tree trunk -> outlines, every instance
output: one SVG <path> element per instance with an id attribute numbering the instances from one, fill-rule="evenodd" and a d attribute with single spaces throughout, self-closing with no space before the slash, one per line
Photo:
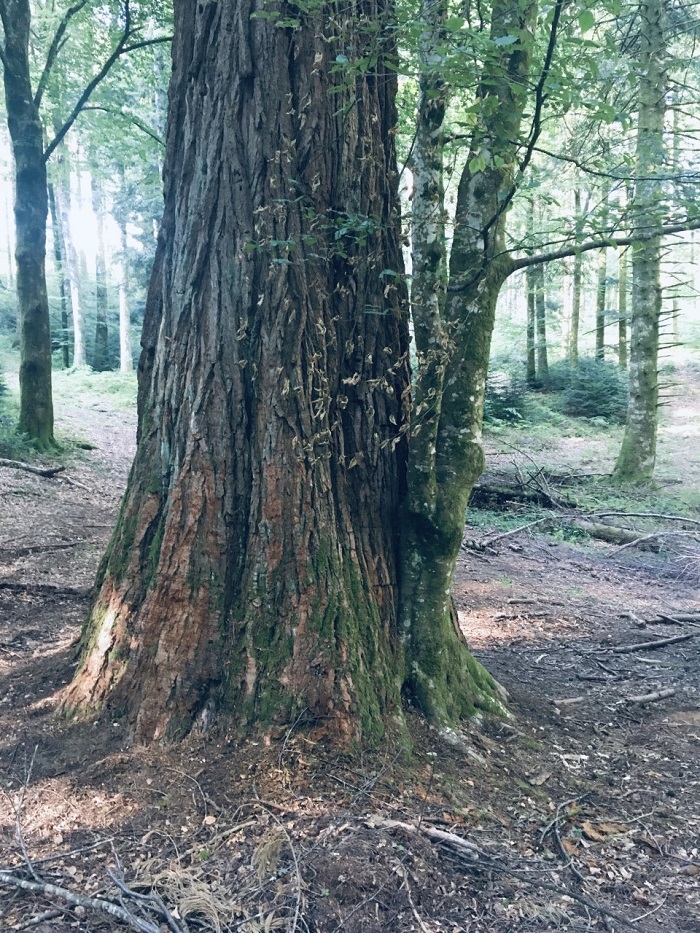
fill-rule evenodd
<path id="1" fill-rule="evenodd" d="M 544 265 L 538 265 L 533 268 L 535 283 L 535 309 L 537 340 L 537 377 L 540 382 L 546 383 L 549 377 L 546 317 L 546 303 Z"/>
<path id="2" fill-rule="evenodd" d="M 0 0 L 0 16 L 4 30 L 4 82 L 6 109 L 15 165 L 15 209 L 17 288 L 20 323 L 20 414 L 18 428 L 40 447 L 54 446 L 51 372 L 51 341 L 49 311 L 45 272 L 46 232 L 48 209 L 46 168 L 43 152 L 43 130 L 38 110 L 34 103 L 31 85 L 29 56 L 30 12 L 28 0 Z"/>
<path id="3" fill-rule="evenodd" d="M 96 313 L 95 338 L 92 367 L 95 371 L 102 372 L 110 369 L 108 338 L 108 299 L 104 223 L 104 217 L 106 209 L 101 180 L 93 176 L 91 180 L 92 204 L 97 226 L 95 282 Z"/>
<path id="4" fill-rule="evenodd" d="M 598 252 L 597 277 L 596 302 L 596 331 L 595 354 L 596 359 L 605 360 L 605 326 L 606 302 L 607 280 L 607 250 L 603 249 Z"/>
<path id="5" fill-rule="evenodd" d="M 628 249 L 624 249 L 619 254 L 618 317 L 618 359 L 620 368 L 626 371 L 628 364 L 627 331 L 627 318 L 628 314 L 627 303 L 628 281 Z"/>
<path id="6" fill-rule="evenodd" d="M 70 353 L 68 315 L 68 304 L 67 285 L 65 273 L 65 251 L 60 220 L 57 208 L 54 188 L 53 184 L 48 184 L 48 196 L 50 213 L 52 225 L 52 230 L 54 257 L 59 284 L 61 327 L 61 344 L 63 364 L 66 369 L 70 367 Z"/>
<path id="7" fill-rule="evenodd" d="M 66 698 L 66 708 L 87 711 L 111 701 L 127 718 L 138 741 L 178 737 L 219 709 L 247 728 L 304 714 L 332 734 L 376 742 L 388 715 L 399 710 L 404 663 L 398 628 L 398 503 L 405 483 L 405 447 L 402 408 L 408 393 L 408 333 L 399 239 L 397 176 L 393 146 L 396 83 L 389 31 L 376 64 L 357 71 L 338 69 L 337 57 L 351 49 L 358 58 L 376 53 L 376 34 L 352 19 L 343 19 L 342 37 L 328 7 L 299 13 L 295 29 L 253 16 L 258 4 L 176 1 L 163 223 L 146 309 L 139 374 L 138 449 L 117 527 L 101 570 L 79 670 Z M 388 12 L 382 1 L 363 4 L 364 23 L 384 23 Z"/>
<path id="8" fill-rule="evenodd" d="M 58 177 L 55 187 L 55 193 L 61 221 L 65 249 L 66 269 L 66 278 L 70 299 L 73 330 L 73 367 L 82 369 L 86 364 L 85 328 L 81 297 L 81 283 L 78 258 L 72 236 L 70 221 L 70 176 L 66 166 L 66 171 Z"/>
<path id="9" fill-rule="evenodd" d="M 120 345 L 120 372 L 129 373 L 133 371 L 133 355 L 131 333 L 131 318 L 129 302 L 129 270 L 126 252 L 127 246 L 127 234 L 125 225 L 121 225 L 120 229 L 121 235 L 121 259 L 119 265 L 120 274 L 119 285 L 119 323 Z"/>
<path id="10" fill-rule="evenodd" d="M 513 267 L 505 246 L 506 193 L 510 190 L 517 164 L 517 143 L 528 83 L 534 5 L 516 9 L 506 0 L 496 0 L 492 13 L 491 40 L 518 33 L 518 46 L 487 59 L 477 97 L 479 108 L 466 165 L 459 184 L 444 320 L 434 339 L 444 332 L 447 336 L 449 353 L 442 378 L 443 390 L 435 443 L 428 445 L 410 443 L 410 478 L 419 473 L 422 488 L 430 491 L 430 496 L 410 495 L 404 517 L 401 604 L 401 623 L 408 660 L 407 692 L 434 722 L 445 728 L 478 705 L 501 709 L 493 680 L 471 656 L 457 624 L 450 589 L 460 547 L 469 495 L 484 466 L 481 438 L 484 394 L 498 291 Z"/>
<path id="11" fill-rule="evenodd" d="M 574 255 L 572 306 L 568 348 L 568 358 L 572 366 L 578 366 L 579 352 L 578 345 L 579 339 L 582 284 L 582 253 Z M 574 191 L 574 208 L 577 237 L 580 237 L 581 217 L 581 189 L 577 186 Z"/>
<path id="12" fill-rule="evenodd" d="M 658 418 L 658 361 L 661 296 L 660 280 L 661 246 L 660 236 L 649 236 L 649 228 L 660 227 L 663 208 L 663 182 L 654 178 L 665 162 L 664 130 L 665 100 L 667 87 L 665 25 L 666 15 L 663 0 L 643 0 L 641 12 L 639 79 L 639 106 L 636 154 L 636 189 L 632 207 L 635 230 L 641 235 L 632 248 L 632 317 L 629 367 L 630 379 L 630 396 L 627 420 L 620 454 L 614 471 L 617 478 L 625 482 L 647 482 L 652 479 L 655 465 Z"/>
<path id="13" fill-rule="evenodd" d="M 526 342 L 527 357 L 526 366 L 526 381 L 528 386 L 532 387 L 536 385 L 537 381 L 536 354 L 536 310 L 535 306 L 536 276 L 535 267 L 527 267 L 525 271 L 527 302 L 527 319 Z"/>

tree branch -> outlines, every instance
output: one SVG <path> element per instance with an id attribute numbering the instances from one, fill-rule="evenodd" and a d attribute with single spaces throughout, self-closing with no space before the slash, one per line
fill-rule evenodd
<path id="1" fill-rule="evenodd" d="M 666 236 L 700 229 L 700 219 L 695 219 L 676 224 L 667 224 L 660 227 L 648 227 L 649 231 L 646 235 L 642 232 L 633 235 L 622 237 L 609 237 L 593 239 L 580 244 L 554 251 L 521 257 L 512 261 L 511 273 L 528 267 L 547 263 L 597 249 L 624 247 L 658 236 Z"/>
<path id="2" fill-rule="evenodd" d="M 146 123 L 136 116 L 118 109 L 119 108 L 112 108 L 101 105 L 87 105 L 82 108 L 83 112 L 92 111 L 102 112 L 123 117 L 126 120 L 132 123 L 144 133 L 164 148 L 166 144 L 163 138 Z"/>
<path id="3" fill-rule="evenodd" d="M 37 108 L 39 107 L 53 66 L 62 47 L 62 41 L 71 19 L 85 7 L 89 0 L 79 0 L 74 6 L 68 8 L 57 28 L 48 51 L 46 61 L 37 88 L 34 98 L 34 103 Z"/>
<path id="4" fill-rule="evenodd" d="M 48 145 L 44 153 L 44 161 L 47 161 L 62 141 L 86 105 L 96 87 L 102 82 L 118 59 L 124 54 L 152 45 L 172 41 L 172 36 L 154 38 L 127 45 L 136 30 L 132 27 L 129 0 L 125 1 L 125 23 L 123 32 L 119 41 L 111 54 L 106 60 L 100 70 L 89 83 L 80 96 L 71 113 L 54 138 Z"/>

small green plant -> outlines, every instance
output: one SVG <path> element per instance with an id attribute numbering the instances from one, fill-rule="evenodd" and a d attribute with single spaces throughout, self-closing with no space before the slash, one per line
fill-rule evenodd
<path id="1" fill-rule="evenodd" d="M 625 420 L 628 402 L 628 386 L 626 374 L 613 363 L 584 356 L 576 367 L 567 361 L 560 361 L 550 365 L 547 391 L 561 394 L 561 407 L 566 414 L 571 416 L 591 419 L 602 419 L 606 422 L 621 423 Z"/>
<path id="2" fill-rule="evenodd" d="M 484 421 L 492 425 L 500 423 L 518 423 L 527 420 L 529 402 L 526 387 L 523 379 L 518 376 L 503 370 L 496 370 L 489 373 L 484 404 Z"/>

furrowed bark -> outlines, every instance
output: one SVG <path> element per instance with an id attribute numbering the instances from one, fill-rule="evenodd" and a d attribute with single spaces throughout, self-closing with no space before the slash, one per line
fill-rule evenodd
<path id="1" fill-rule="evenodd" d="M 630 397 L 624 437 L 614 474 L 619 481 L 641 483 L 652 480 L 655 465 L 658 419 L 658 359 L 661 306 L 660 272 L 661 260 L 661 237 L 646 237 L 632 245 L 632 313 L 629 363 Z M 637 183 L 632 209 L 636 227 L 662 226 L 663 210 L 663 183 L 653 178 L 665 162 L 664 130 L 665 98 L 667 89 L 666 54 L 666 13 L 664 0 L 644 0 L 641 7 L 639 101 L 636 165 Z"/>
<path id="2" fill-rule="evenodd" d="M 306 715 L 336 737 L 378 741 L 388 716 L 399 710 L 404 664 L 398 629 L 398 507 L 406 479 L 402 404 L 408 393 L 406 305 L 401 263 L 394 140 L 396 79 L 384 56 L 391 54 L 388 7 L 369 0 L 337 29 L 336 7 L 282 10 L 298 21 L 287 29 L 253 13 L 268 9 L 250 0 L 235 3 L 177 0 L 165 181 L 165 210 L 147 306 L 139 371 L 138 449 L 118 524 L 102 568 L 79 671 L 65 698 L 66 709 L 84 713 L 107 703 L 124 714 L 136 739 L 177 738 L 218 710 L 248 730 Z M 338 68 L 336 58 L 352 47 L 359 58 L 377 50 L 370 23 L 379 29 L 377 64 L 355 70 Z"/>

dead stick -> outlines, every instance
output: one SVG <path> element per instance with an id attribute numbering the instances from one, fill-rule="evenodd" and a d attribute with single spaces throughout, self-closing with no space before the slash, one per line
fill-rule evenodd
<path id="1" fill-rule="evenodd" d="M 497 542 L 520 533 L 521 532 L 538 525 L 555 520 L 551 517 L 546 517 L 531 522 L 495 536 L 486 538 L 482 543 L 486 546 L 490 546 Z"/>
<path id="2" fill-rule="evenodd" d="M 48 883 L 28 881 L 6 872 L 0 872 L 0 882 L 25 890 L 59 897 L 72 905 L 101 911 L 121 920 L 142 933 L 160 933 L 159 927 L 149 922 L 136 917 L 120 906 L 102 898 L 93 898 L 77 894 L 68 889 Z"/>
<path id="3" fill-rule="evenodd" d="M 697 637 L 700 632 L 693 632 L 658 640 L 631 645 L 619 646 L 611 649 L 613 653 L 622 654 L 634 652 L 641 650 L 654 650 L 669 645 L 682 642 Z"/>
<path id="4" fill-rule="evenodd" d="M 631 518 L 653 518 L 661 520 L 685 522 L 684 523 L 700 526 L 700 520 L 696 520 L 676 515 L 672 515 L 650 512 L 621 512 L 610 511 L 606 512 L 594 512 L 589 514 L 598 518 L 610 517 Z"/>
<path id="5" fill-rule="evenodd" d="M 628 548 L 656 539 L 666 537 L 690 537 L 699 541 L 697 532 L 658 532 L 641 536 L 633 540 L 618 547 L 611 557 L 617 557 L 623 551 Z"/>
<path id="6" fill-rule="evenodd" d="M 24 471 L 46 478 L 50 478 L 66 470 L 64 466 L 60 466 L 44 468 L 35 467 L 29 464 L 22 462 L 0 458 L 0 467 L 12 468 Z"/>
<path id="7" fill-rule="evenodd" d="M 641 703 L 658 701 L 675 695 L 677 691 L 675 688 L 666 688 L 657 691 L 642 695 L 632 696 L 626 698 L 627 702 L 636 703 Z"/>

